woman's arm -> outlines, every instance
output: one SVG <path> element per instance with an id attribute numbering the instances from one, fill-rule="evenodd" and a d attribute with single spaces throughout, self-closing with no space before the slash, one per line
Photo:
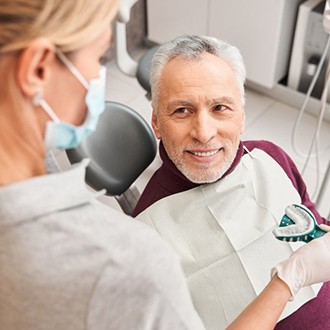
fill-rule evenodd
<path id="1" fill-rule="evenodd" d="M 234 330 L 261 329 L 265 330 L 274 328 L 282 312 L 291 296 L 291 292 L 287 284 L 276 275 L 275 275 L 269 283 L 256 299 L 248 305 L 244 311 L 229 325 L 228 330 Z"/>
<path id="2" fill-rule="evenodd" d="M 239 315 L 227 329 L 230 330 L 251 329 L 261 329 L 265 330 L 274 328 L 282 312 L 288 301 L 296 295 L 302 287 L 308 286 L 313 284 L 325 282 L 330 280 L 330 228 L 329 226 L 321 225 L 324 230 L 329 232 L 323 236 L 314 240 L 298 249 L 287 259 L 278 264 L 272 271 L 273 276 L 270 282 L 257 298 L 247 306 L 247 308 Z"/>

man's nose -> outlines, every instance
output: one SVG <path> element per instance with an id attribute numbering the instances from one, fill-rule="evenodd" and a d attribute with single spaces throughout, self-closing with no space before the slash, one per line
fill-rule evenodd
<path id="1" fill-rule="evenodd" d="M 196 113 L 196 114 L 194 118 L 191 133 L 192 138 L 202 143 L 206 143 L 216 136 L 217 129 L 216 126 L 216 122 L 214 118 L 213 119 L 210 113 L 205 111 L 206 112 Z"/>

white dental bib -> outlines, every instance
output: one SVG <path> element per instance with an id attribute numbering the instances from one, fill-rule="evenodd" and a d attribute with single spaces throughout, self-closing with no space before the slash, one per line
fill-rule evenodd
<path id="1" fill-rule="evenodd" d="M 240 163 L 234 171 L 223 179 L 211 184 L 202 185 L 193 189 L 164 198 L 152 205 L 136 218 L 153 227 L 171 244 L 180 255 L 194 304 L 207 329 L 224 329 L 263 289 L 269 281 L 271 268 L 287 257 L 303 243 L 286 243 L 278 240 L 272 235 L 272 230 L 279 222 L 287 205 L 301 202 L 300 197 L 287 175 L 274 159 L 257 148 L 248 154 L 244 155 Z M 303 288 L 293 301 L 289 303 L 282 314 L 281 319 L 291 314 L 306 302 L 315 297 L 321 285 Z"/>

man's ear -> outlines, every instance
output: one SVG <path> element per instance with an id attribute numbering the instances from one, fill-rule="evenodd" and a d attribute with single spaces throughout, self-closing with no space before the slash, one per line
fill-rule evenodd
<path id="1" fill-rule="evenodd" d="M 241 126 L 241 133 L 240 131 L 241 135 L 242 135 L 245 129 L 245 121 L 246 119 L 245 110 L 243 110 L 243 116 Z"/>
<path id="2" fill-rule="evenodd" d="M 50 75 L 50 71 L 51 65 L 54 60 L 55 56 L 55 47 L 48 39 L 44 38 L 39 38 L 30 43 L 27 48 L 22 51 L 19 57 L 17 65 L 17 76 L 18 84 L 21 89 L 23 94 L 29 98 L 31 98 L 37 93 L 43 90 L 45 86 Z"/>
<path id="3" fill-rule="evenodd" d="M 156 137 L 159 139 L 161 139 L 161 136 L 159 128 L 158 119 L 158 115 L 156 113 L 155 109 L 153 109 L 152 116 L 152 127 Z"/>

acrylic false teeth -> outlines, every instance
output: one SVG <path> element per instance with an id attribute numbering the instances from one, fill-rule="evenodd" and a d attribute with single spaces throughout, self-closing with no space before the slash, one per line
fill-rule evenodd
<path id="1" fill-rule="evenodd" d="M 285 214 L 282 218 L 278 228 L 273 229 L 273 233 L 277 239 L 284 241 L 290 242 L 303 241 L 307 243 L 313 239 L 324 235 L 326 232 L 319 227 L 314 216 L 310 210 L 303 205 L 293 204 L 286 207 Z"/>

